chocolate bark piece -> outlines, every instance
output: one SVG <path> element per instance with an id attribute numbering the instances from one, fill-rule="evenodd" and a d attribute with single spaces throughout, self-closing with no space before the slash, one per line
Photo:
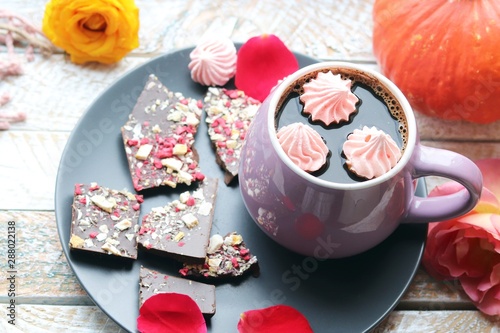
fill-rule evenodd
<path id="1" fill-rule="evenodd" d="M 160 273 L 160 272 L 141 266 L 140 270 L 139 289 L 139 298 L 140 306 L 151 296 L 161 293 L 177 293 L 186 295 L 192 298 L 199 307 L 202 313 L 207 316 L 213 316 L 216 311 L 215 286 L 182 278 L 175 277 Z"/>
<path id="2" fill-rule="evenodd" d="M 185 263 L 179 272 L 182 276 L 206 278 L 230 278 L 239 277 L 251 273 L 256 277 L 259 273 L 259 269 L 257 257 L 252 254 L 245 244 L 241 235 L 235 232 L 232 232 L 223 237 L 217 234 L 211 237 L 209 246 L 207 252 L 207 256 L 203 264 L 191 264 Z"/>
<path id="3" fill-rule="evenodd" d="M 128 120 L 121 130 L 131 177 L 136 191 L 165 185 L 175 188 L 180 182 L 189 185 L 193 182 L 204 178 L 198 164 L 198 156 L 193 146 L 202 111 L 202 102 L 189 98 L 184 97 L 181 93 L 171 91 L 161 83 L 155 75 L 151 74 L 132 111 Z"/>
<path id="4" fill-rule="evenodd" d="M 140 247 L 155 254 L 171 257 L 181 262 L 200 263 L 204 262 L 209 241 L 217 191 L 218 179 L 206 177 L 199 185 L 198 189 L 181 193 L 178 199 L 173 201 L 162 207 L 153 208 L 143 219 L 138 238 Z"/>
<path id="5" fill-rule="evenodd" d="M 137 259 L 137 236 L 140 205 L 143 201 L 142 196 L 134 194 L 126 190 L 119 191 L 101 186 L 94 182 L 89 185 L 77 183 L 75 187 L 72 209 L 71 235 L 69 245 L 71 250 L 75 250 L 107 254 L 133 259 Z"/>
<path id="6" fill-rule="evenodd" d="M 245 95 L 243 91 L 239 90 L 230 90 L 222 88 L 209 87 L 204 99 L 204 110 L 206 113 L 206 121 L 208 125 L 208 133 L 216 152 L 216 161 L 225 171 L 224 181 L 227 185 L 237 176 L 238 172 L 241 150 L 248 128 L 254 117 L 261 103 L 260 102 Z"/>

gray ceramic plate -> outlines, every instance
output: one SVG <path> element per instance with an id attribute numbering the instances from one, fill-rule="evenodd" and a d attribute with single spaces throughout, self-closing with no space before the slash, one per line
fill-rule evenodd
<path id="1" fill-rule="evenodd" d="M 281 303 L 295 307 L 306 316 L 315 332 L 358 332 L 369 331 L 385 318 L 396 305 L 412 280 L 420 261 L 426 237 L 427 225 L 406 225 L 399 227 L 393 235 L 377 247 L 363 254 L 340 260 L 318 261 L 290 252 L 271 241 L 254 223 L 246 211 L 236 184 L 229 187 L 222 182 L 223 173 L 216 163 L 206 130 L 206 126 L 203 121 L 196 136 L 196 146 L 200 154 L 201 168 L 206 175 L 220 178 L 213 233 L 237 231 L 243 235 L 249 247 L 260 261 L 261 277 L 249 277 L 234 283 L 224 283 L 216 287 L 217 313 L 208 321 L 209 333 L 236 332 L 236 326 L 242 312 Z M 101 257 L 70 252 L 68 246 L 71 218 L 71 207 L 74 183 L 87 183 L 95 181 L 104 186 L 119 189 L 133 189 L 121 140 L 120 128 L 126 120 L 149 74 L 154 73 L 171 90 L 182 92 L 185 96 L 201 99 L 207 89 L 191 81 L 187 66 L 191 49 L 184 49 L 156 58 L 124 75 L 95 100 L 79 121 L 70 137 L 63 153 L 57 177 L 55 207 L 58 230 L 63 249 L 69 263 L 80 283 L 95 303 L 110 317 L 128 331 L 135 332 L 138 313 L 138 275 L 140 264 L 177 276 L 177 264 L 168 260 L 140 253 L 137 261 L 129 263 L 105 256 Z M 142 206 L 141 217 L 153 207 L 164 205 L 181 191 L 166 188 L 145 193 L 145 201 Z M 310 64 L 317 60 L 297 54 L 301 67 Z M 420 196 L 426 192 L 421 184 L 417 190 Z"/>

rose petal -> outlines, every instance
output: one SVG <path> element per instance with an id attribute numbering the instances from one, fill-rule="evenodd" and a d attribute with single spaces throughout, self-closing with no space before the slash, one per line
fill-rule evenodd
<path id="1" fill-rule="evenodd" d="M 494 218 L 500 215 L 492 214 L 468 214 L 470 215 L 463 216 L 459 218 L 460 223 L 475 227 L 467 232 L 471 233 L 475 231 L 472 230 L 479 230 L 482 236 L 479 237 L 490 237 L 493 242 L 498 241 L 500 242 L 500 227 L 497 223 L 493 222 L 497 220 Z M 477 237 L 477 235 L 474 236 Z"/>
<path id="2" fill-rule="evenodd" d="M 493 268 L 489 274 L 484 275 L 482 280 L 478 282 L 476 287 L 478 291 L 486 292 L 495 286 L 498 285 L 499 279 L 500 269 L 500 265 L 496 264 Z"/>
<path id="3" fill-rule="evenodd" d="M 500 197 L 495 196 L 495 194 L 487 188 L 483 187 L 481 195 L 480 200 L 474 209 L 474 212 L 479 213 L 491 213 L 500 214 Z"/>
<path id="4" fill-rule="evenodd" d="M 250 38 L 246 43 L 242 45 L 238 52 L 237 57 L 235 80 L 235 84 L 237 88 L 244 91 L 246 95 L 258 100 L 262 102 L 266 98 L 273 87 L 282 79 L 298 69 L 298 62 L 294 55 L 277 36 L 270 34 L 265 34 L 260 36 Z"/>
<path id="5" fill-rule="evenodd" d="M 292 307 L 284 305 L 278 305 L 260 309 L 247 311 L 242 314 L 237 327 L 239 333 L 274 333 L 278 332 L 297 333 L 311 333 L 313 332 L 306 318 L 297 310 Z"/>
<path id="6" fill-rule="evenodd" d="M 447 182 L 445 183 L 435 187 L 428 195 L 430 197 L 441 196 L 451 194 L 453 194 L 459 191 L 464 189 L 464 186 L 456 182 Z"/>
<path id="7" fill-rule="evenodd" d="M 145 301 L 141 307 L 139 316 L 137 320 L 137 328 L 142 333 L 154 333 L 158 332 L 183 333 L 187 332 L 198 333 L 207 333 L 207 328 L 206 323 L 200 309 L 193 299 L 187 295 L 175 293 L 161 293 L 152 296 Z"/>
<path id="8" fill-rule="evenodd" d="M 482 192 L 479 203 L 477 205 L 474 209 L 475 212 L 483 213 L 488 212 L 500 214 L 500 192 L 497 194 L 483 184 Z M 453 194 L 459 191 L 464 189 L 463 185 L 456 182 L 448 182 L 434 188 L 429 194 L 429 197 L 441 196 L 444 195 Z M 481 170 L 483 174 L 483 178 L 485 173 Z M 492 183 L 492 181 L 489 182 Z"/>
<path id="9" fill-rule="evenodd" d="M 456 239 L 456 234 L 459 229 L 453 226 L 454 222 L 450 221 L 435 223 L 430 223 L 427 241 L 422 261 L 422 263 L 428 273 L 436 279 L 440 280 L 444 280 L 453 278 L 448 268 L 442 264 L 447 262 L 447 260 L 443 259 L 445 253 L 450 252 L 446 250 Z"/>
<path id="10" fill-rule="evenodd" d="M 500 315 L 500 287 L 498 286 L 491 289 L 486 292 L 482 292 L 478 291 L 477 286 L 477 281 L 474 279 L 470 279 L 466 277 L 463 277 L 459 279 L 462 286 L 467 295 L 469 296 L 474 304 L 479 310 L 488 315 Z"/>
<path id="11" fill-rule="evenodd" d="M 488 315 L 496 316 L 500 315 L 500 301 L 497 297 L 493 297 L 493 293 L 491 289 L 485 295 L 480 303 L 475 304 L 480 311 Z M 500 289 L 500 288 L 495 288 L 496 290 Z"/>
<path id="12" fill-rule="evenodd" d="M 475 161 L 476 165 L 479 167 L 483 176 L 483 186 L 489 189 L 496 197 L 500 199 L 500 179 L 499 175 L 500 165 L 500 158 L 494 158 L 490 159 L 484 159 Z"/>

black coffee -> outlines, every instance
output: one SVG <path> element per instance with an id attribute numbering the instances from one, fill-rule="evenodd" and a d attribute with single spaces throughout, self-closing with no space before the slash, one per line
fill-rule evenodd
<path id="1" fill-rule="evenodd" d="M 342 147 L 348 136 L 356 129 L 362 129 L 364 125 L 370 127 L 374 126 L 390 135 L 403 151 L 406 144 L 407 131 L 406 120 L 401 106 L 395 97 L 375 78 L 365 73 L 353 70 L 328 69 L 323 72 L 331 71 L 335 74 L 341 74 L 342 79 L 350 79 L 352 83 L 351 91 L 360 99 L 356 105 L 356 111 L 350 116 L 349 121 L 327 126 L 318 121 L 312 121 L 309 115 L 303 113 L 303 105 L 298 98 L 303 91 L 303 85 L 316 77 L 318 72 L 311 73 L 292 84 L 279 101 L 276 116 L 276 126 L 277 130 L 284 126 L 297 122 L 308 124 L 322 136 L 330 150 L 326 164 L 319 170 L 311 174 L 319 178 L 336 183 L 352 183 L 366 180 L 355 175 L 347 169 L 345 157 L 342 152 Z"/>

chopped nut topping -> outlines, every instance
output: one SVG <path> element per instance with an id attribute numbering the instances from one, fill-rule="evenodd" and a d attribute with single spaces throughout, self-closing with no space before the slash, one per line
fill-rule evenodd
<path id="1" fill-rule="evenodd" d="M 83 247 L 85 242 L 83 239 L 76 235 L 72 235 L 69 242 L 71 247 L 77 248 L 81 248 Z"/>
<path id="2" fill-rule="evenodd" d="M 107 233 L 99 233 L 98 235 L 97 233 L 96 239 L 100 242 L 105 241 L 103 240 L 107 239 L 107 235 L 108 237 Z"/>
<path id="3" fill-rule="evenodd" d="M 178 242 L 182 239 L 183 239 L 185 235 L 184 232 L 181 231 L 175 235 L 174 240 L 174 241 Z"/>
<path id="4" fill-rule="evenodd" d="M 224 239 L 224 244 L 227 245 L 240 245 L 243 240 L 242 236 L 238 234 L 231 234 Z"/>
<path id="5" fill-rule="evenodd" d="M 185 155 L 187 153 L 188 149 L 187 145 L 183 144 L 176 144 L 173 149 L 173 154 L 176 155 Z"/>
<path id="6" fill-rule="evenodd" d="M 222 247 L 223 243 L 223 239 L 221 235 L 217 234 L 214 234 L 210 239 L 209 245 L 207 249 L 207 254 L 212 254 L 219 250 Z"/>
<path id="7" fill-rule="evenodd" d="M 146 160 L 151 152 L 153 147 L 151 144 L 145 144 L 141 146 L 140 146 L 135 156 L 136 159 L 141 160 Z"/>
<path id="8" fill-rule="evenodd" d="M 217 271 L 219 267 L 222 262 L 222 259 L 218 258 L 213 258 L 208 260 L 208 264 L 211 270 L 213 269 L 213 271 Z"/>
<path id="9" fill-rule="evenodd" d="M 125 219 L 115 225 L 115 228 L 119 229 L 121 231 L 125 230 L 131 227 L 132 226 L 132 222 L 130 220 L 126 219 Z"/>
<path id="10" fill-rule="evenodd" d="M 181 219 L 189 229 L 191 229 L 197 225 L 198 225 L 198 220 L 196 216 L 191 213 L 189 213 L 187 214 L 182 216 Z"/>
<path id="11" fill-rule="evenodd" d="M 199 206 L 198 213 L 199 214 L 204 216 L 208 216 L 212 210 L 213 206 L 212 203 L 208 202 L 204 202 Z"/>
<path id="12" fill-rule="evenodd" d="M 155 124 L 152 128 L 153 133 L 161 133 L 162 131 L 159 125 L 157 124 Z"/>
<path id="13" fill-rule="evenodd" d="M 192 195 L 188 192 L 190 191 L 186 191 L 186 192 L 181 193 L 179 198 L 180 202 L 185 203 L 186 203 L 191 196 Z"/>
<path id="14" fill-rule="evenodd" d="M 116 205 L 116 202 L 110 198 L 110 200 L 106 199 L 104 196 L 100 195 L 95 195 L 91 197 L 92 204 L 93 203 L 100 208 L 109 213 L 111 213 L 113 209 Z"/>
<path id="15" fill-rule="evenodd" d="M 121 254 L 119 250 L 114 246 L 108 243 L 104 243 L 101 249 L 109 253 L 111 253 L 115 255 L 120 256 Z"/>
<path id="16" fill-rule="evenodd" d="M 162 165 L 172 169 L 172 170 L 179 171 L 182 167 L 182 161 L 179 160 L 175 158 L 167 158 L 161 160 Z"/>
<path id="17" fill-rule="evenodd" d="M 99 230 L 103 233 L 107 234 L 109 231 L 109 230 L 108 226 L 103 224 L 104 225 L 99 226 Z"/>

